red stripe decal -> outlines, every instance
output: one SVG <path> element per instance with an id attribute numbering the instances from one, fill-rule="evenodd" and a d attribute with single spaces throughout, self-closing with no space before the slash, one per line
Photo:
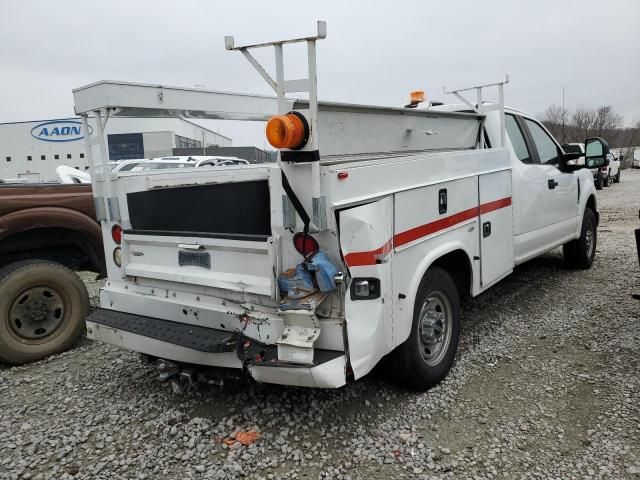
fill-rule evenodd
<path id="1" fill-rule="evenodd" d="M 389 253 L 393 247 L 398 247 L 435 233 L 476 217 L 511 205 L 512 201 L 511 197 L 501 199 L 486 203 L 481 205 L 438 220 L 411 229 L 397 234 L 383 246 L 375 250 L 364 252 L 354 252 L 350 253 L 345 256 L 345 262 L 349 267 L 375 265 L 377 260 L 381 259 Z"/>
<path id="2" fill-rule="evenodd" d="M 396 247 L 401 246 L 421 238 L 427 236 L 478 216 L 478 207 L 472 208 L 427 224 L 419 226 L 403 232 L 399 233 L 394 236 L 394 244 Z"/>
<path id="3" fill-rule="evenodd" d="M 490 202 L 480 205 L 480 214 L 488 213 L 511 205 L 512 201 L 511 197 L 507 197 L 502 199 Z"/>
<path id="4" fill-rule="evenodd" d="M 391 239 L 381 247 L 375 250 L 364 252 L 355 252 L 349 253 L 344 257 L 346 264 L 350 267 L 360 266 L 375 265 L 378 260 L 383 258 L 390 253 L 393 247 L 393 240 Z"/>

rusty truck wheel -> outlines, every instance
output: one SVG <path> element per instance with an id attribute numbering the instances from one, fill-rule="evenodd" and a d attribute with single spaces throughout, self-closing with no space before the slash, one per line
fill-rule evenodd
<path id="1" fill-rule="evenodd" d="M 41 260 L 26 260 L 9 265 L 0 270 L 0 360 L 12 364 L 23 364 L 41 359 L 49 355 L 65 351 L 73 345 L 83 331 L 85 318 L 88 313 L 89 303 L 86 288 L 80 278 L 67 268 L 57 263 Z"/>

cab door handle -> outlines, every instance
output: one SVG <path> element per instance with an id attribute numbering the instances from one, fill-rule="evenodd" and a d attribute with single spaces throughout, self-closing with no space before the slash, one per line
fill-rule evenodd
<path id="1" fill-rule="evenodd" d="M 551 189 L 555 189 L 555 187 L 559 185 L 559 183 L 553 179 L 549 179 L 548 182 L 548 188 Z"/>

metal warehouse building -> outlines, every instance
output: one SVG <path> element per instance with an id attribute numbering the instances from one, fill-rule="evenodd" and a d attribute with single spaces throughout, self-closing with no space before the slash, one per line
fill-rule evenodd
<path id="1" fill-rule="evenodd" d="M 31 181 L 52 181 L 57 179 L 55 171 L 58 166 L 65 165 L 82 170 L 88 169 L 84 138 L 80 118 L 59 119 L 6 123 L 0 123 L 0 179 L 27 179 Z M 139 158 L 149 158 L 172 155 L 175 148 L 200 148 L 209 146 L 230 147 L 232 143 L 231 139 L 200 126 L 186 119 L 174 118 L 133 118 L 113 117 L 108 119 L 105 130 L 106 142 L 110 159 L 115 160 Z M 94 119 L 89 118 L 90 130 L 95 126 Z"/>

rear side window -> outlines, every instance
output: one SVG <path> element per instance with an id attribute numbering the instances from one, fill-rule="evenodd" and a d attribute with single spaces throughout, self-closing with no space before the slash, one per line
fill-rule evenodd
<path id="1" fill-rule="evenodd" d="M 125 165 L 119 170 L 122 171 L 127 171 L 131 170 L 140 164 L 136 163 L 131 163 L 126 165 Z"/>
<path id="2" fill-rule="evenodd" d="M 517 158 L 522 162 L 527 164 L 534 163 L 529 152 L 527 146 L 524 136 L 513 115 L 505 115 L 505 127 Z"/>
<path id="3" fill-rule="evenodd" d="M 525 118 L 525 122 L 530 133 L 538 153 L 540 164 L 559 164 L 560 156 L 559 150 L 556 144 L 543 128 L 535 122 Z"/>

